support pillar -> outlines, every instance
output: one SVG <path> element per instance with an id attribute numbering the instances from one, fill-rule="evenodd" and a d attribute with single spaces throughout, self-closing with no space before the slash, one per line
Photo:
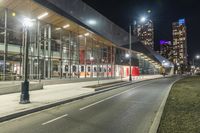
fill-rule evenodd
<path id="1" fill-rule="evenodd" d="M 40 62 L 40 56 L 41 42 L 41 38 L 40 25 L 40 21 L 37 21 L 37 34 L 36 38 L 37 42 L 37 79 L 41 80 L 39 79 L 41 79 L 41 75 L 40 68 L 41 67 Z"/>
<path id="2" fill-rule="evenodd" d="M 84 58 L 85 72 L 85 79 L 87 75 L 87 67 L 86 69 L 87 65 L 87 61 L 86 63 L 87 59 L 87 38 L 85 36 L 85 51 L 84 56 L 85 54 Z"/>
<path id="3" fill-rule="evenodd" d="M 4 18 L 5 16 L 4 20 L 5 18 L 4 27 L 4 61 L 3 76 L 3 80 L 6 80 L 6 61 L 8 48 L 7 43 L 7 25 L 8 13 L 8 9 L 5 9 Z"/>
<path id="4" fill-rule="evenodd" d="M 51 60 L 51 25 L 48 25 L 48 79 L 52 78 L 51 77 L 51 70 L 52 68 L 51 63 L 52 65 Z"/>
<path id="5" fill-rule="evenodd" d="M 43 60 L 44 58 L 43 63 L 44 63 L 43 66 L 43 76 L 45 80 L 46 78 L 46 59 L 49 59 L 45 56 L 47 56 L 46 52 L 47 44 L 47 26 L 45 26 L 44 29 L 44 43 L 43 56 Z"/>
<path id="6" fill-rule="evenodd" d="M 62 55 L 63 51 L 62 47 L 63 49 L 61 36 L 61 30 L 60 32 L 60 78 L 62 78 L 62 73 L 63 73 L 62 69 L 63 65 L 63 53 Z"/>

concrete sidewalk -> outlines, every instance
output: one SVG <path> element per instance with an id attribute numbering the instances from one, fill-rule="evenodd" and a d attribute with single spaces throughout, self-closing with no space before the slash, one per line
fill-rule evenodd
<path id="1" fill-rule="evenodd" d="M 95 81 L 88 81 L 86 82 L 80 82 L 63 84 L 49 85 L 45 85 L 43 90 L 30 91 L 30 99 L 31 103 L 29 104 L 19 104 L 20 93 L 16 93 L 4 95 L 0 95 L 0 119 L 9 115 L 40 107 L 50 104 L 63 101 L 64 100 L 66 100 L 79 97 L 85 95 L 92 93 L 94 93 L 94 89 L 90 88 L 85 88 L 84 86 L 96 85 L 99 82 Z M 150 79 L 158 78 L 163 77 L 160 75 L 155 75 L 151 76 L 141 76 L 137 78 L 133 78 L 133 82 L 137 82 Z M 107 80 L 101 80 L 100 83 L 107 83 L 122 80 L 120 79 L 111 79 Z M 128 78 L 124 78 L 123 80 L 128 82 Z"/>

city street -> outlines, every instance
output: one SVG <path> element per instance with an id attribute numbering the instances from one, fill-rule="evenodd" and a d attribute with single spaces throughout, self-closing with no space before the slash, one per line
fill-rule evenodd
<path id="1" fill-rule="evenodd" d="M 158 109 L 163 99 L 167 93 L 170 88 L 169 88 L 174 81 L 178 79 L 178 77 L 173 77 L 171 78 L 165 78 L 147 81 L 142 82 L 133 84 L 133 85 L 124 87 L 99 94 L 56 107 L 29 115 L 9 121 L 0 124 L 0 132 L 3 133 L 66 133 L 64 132 L 71 133 L 147 133 L 150 127 Z"/>

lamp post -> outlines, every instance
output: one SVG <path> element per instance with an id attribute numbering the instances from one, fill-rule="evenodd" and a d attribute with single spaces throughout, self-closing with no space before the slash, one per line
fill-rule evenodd
<path id="1" fill-rule="evenodd" d="M 193 59 L 193 66 L 195 66 L 195 59 L 198 59 L 196 60 L 200 59 L 200 55 L 196 55 Z"/>
<path id="2" fill-rule="evenodd" d="M 24 62 L 24 82 L 21 83 L 21 89 L 20 104 L 25 104 L 30 103 L 29 88 L 28 73 L 28 49 L 29 51 L 28 44 L 28 28 L 32 26 L 33 25 L 32 21 L 33 23 L 33 20 L 28 18 L 24 18 L 23 21 L 23 44 L 25 47 Z"/>
<path id="3" fill-rule="evenodd" d="M 130 72 L 129 77 L 129 81 L 132 81 L 132 69 L 131 71 L 132 59 L 131 60 L 132 55 L 131 53 L 132 47 L 132 33 L 131 35 L 132 31 L 132 24 L 130 24 L 129 27 L 129 56 L 130 54 L 129 62 Z M 133 34 L 135 37 L 136 33 L 136 21 L 134 21 Z M 142 23 L 146 22 L 147 18 L 144 16 L 140 18 L 140 22 Z"/>
<path id="4" fill-rule="evenodd" d="M 132 41 L 132 37 L 131 30 L 132 32 L 132 27 L 130 24 L 129 29 L 129 57 L 130 55 L 129 60 L 129 64 L 130 70 L 129 77 L 129 81 L 132 81 L 131 66 L 132 63 L 131 56 L 132 58 L 131 53 L 132 46 L 131 48 Z"/>

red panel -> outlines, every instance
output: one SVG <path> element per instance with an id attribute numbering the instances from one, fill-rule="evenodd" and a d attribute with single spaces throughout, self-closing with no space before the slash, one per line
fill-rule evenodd
<path id="1" fill-rule="evenodd" d="M 85 52 L 85 50 L 80 50 L 80 64 L 84 64 Z"/>
<path id="2" fill-rule="evenodd" d="M 140 75 L 139 72 L 139 68 L 135 66 L 132 68 L 132 76 L 139 76 Z"/>

